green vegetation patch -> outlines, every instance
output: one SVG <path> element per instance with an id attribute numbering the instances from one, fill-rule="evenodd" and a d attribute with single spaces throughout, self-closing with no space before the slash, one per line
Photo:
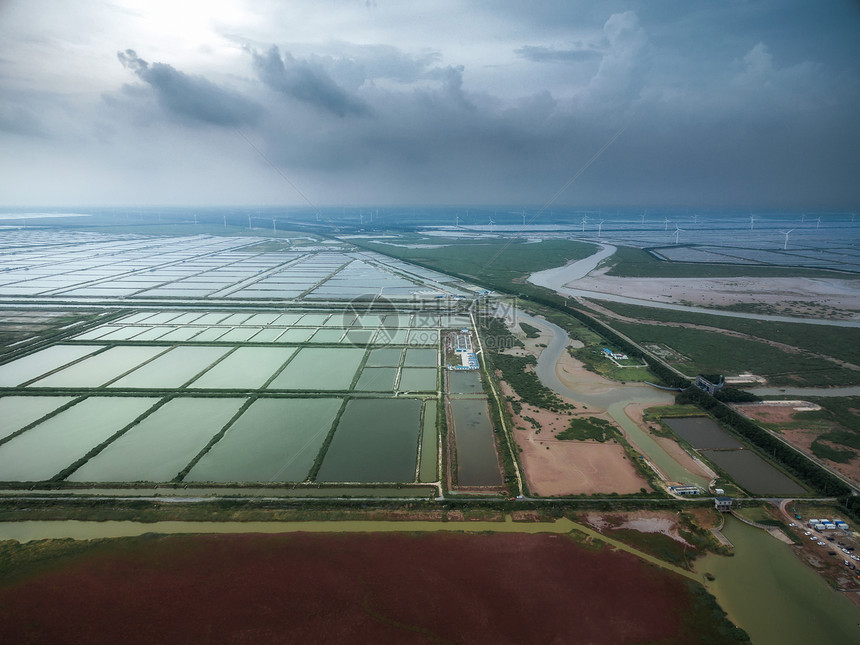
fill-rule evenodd
<path id="1" fill-rule="evenodd" d="M 494 240 L 477 244 L 456 244 L 440 248 L 425 248 L 411 249 L 368 242 L 363 244 L 384 254 L 400 258 L 449 273 L 475 279 L 485 284 L 509 290 L 513 285 L 532 272 L 564 265 L 569 261 L 582 259 L 594 253 L 597 248 L 592 244 L 562 240 L 548 240 L 537 243 L 527 243 L 521 240 Z M 468 253 L 463 249 L 468 245 Z"/>
<path id="2" fill-rule="evenodd" d="M 639 343 L 660 343 L 670 347 L 688 359 L 673 363 L 685 373 L 712 373 L 731 374 L 749 371 L 765 377 L 771 383 L 776 385 L 817 386 L 851 385 L 857 382 L 857 372 L 833 364 L 825 363 L 819 358 L 796 353 L 790 353 L 763 342 L 730 336 L 717 332 L 675 327 L 613 321 L 613 326 Z"/>
<path id="3" fill-rule="evenodd" d="M 524 322 L 520 322 L 519 325 L 522 330 L 528 338 L 538 338 L 540 335 L 540 330 L 537 328 Z"/>
<path id="4" fill-rule="evenodd" d="M 688 312 L 681 312 L 665 309 L 601 301 L 602 306 L 618 314 L 639 320 L 649 320 L 663 322 L 675 322 L 708 326 L 746 334 L 767 340 L 775 341 L 808 351 L 839 358 L 860 365 L 860 329 L 848 327 L 815 325 L 800 322 L 796 323 L 767 321 Z"/>
<path id="5" fill-rule="evenodd" d="M 609 421 L 595 417 L 579 417 L 571 420 L 568 428 L 557 434 L 555 438 L 563 440 L 594 440 L 600 442 L 605 442 L 619 437 L 619 433 L 616 427 Z"/>

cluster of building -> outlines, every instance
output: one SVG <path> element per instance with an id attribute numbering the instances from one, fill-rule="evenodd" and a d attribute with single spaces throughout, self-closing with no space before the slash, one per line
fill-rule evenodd
<path id="1" fill-rule="evenodd" d="M 627 360 L 628 356 L 624 353 L 618 352 L 614 352 L 607 348 L 603 348 L 602 350 L 605 355 L 609 358 L 616 360 Z"/>
<path id="2" fill-rule="evenodd" d="M 448 369 L 455 370 L 476 370 L 479 368 L 477 356 L 473 348 L 470 330 L 463 328 L 460 332 L 453 336 L 453 346 L 455 355 L 460 357 L 461 365 L 448 365 Z"/>
<path id="3" fill-rule="evenodd" d="M 809 519 L 807 523 L 809 527 L 818 531 L 829 530 L 835 530 L 840 529 L 846 531 L 850 528 L 845 521 L 838 519 Z"/>

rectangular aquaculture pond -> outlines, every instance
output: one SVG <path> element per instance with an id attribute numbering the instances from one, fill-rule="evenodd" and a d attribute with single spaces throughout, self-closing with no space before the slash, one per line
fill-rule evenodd
<path id="1" fill-rule="evenodd" d="M 110 384 L 110 388 L 157 388 L 161 389 L 178 388 L 190 380 L 228 352 L 229 347 L 213 347 L 181 346 L 172 349 Z"/>
<path id="2" fill-rule="evenodd" d="M 31 384 L 30 387 L 99 387 L 160 354 L 168 350 L 168 347 L 138 346 L 116 346 L 54 373 Z"/>
<path id="3" fill-rule="evenodd" d="M 142 397 L 90 397 L 11 439 L 0 447 L 0 481 L 40 481 L 49 479 L 59 473 L 133 421 L 157 402 L 158 398 Z"/>
<path id="4" fill-rule="evenodd" d="M 341 399 L 314 399 L 259 398 L 251 405 L 227 431 L 223 438 L 214 445 L 189 472 L 184 481 L 241 482 L 272 482 L 305 480 L 342 404 Z"/>
<path id="5" fill-rule="evenodd" d="M 675 433 L 697 449 L 727 449 L 742 448 L 743 444 L 733 437 L 709 417 L 696 417 L 663 418 L 662 422 L 669 426 Z"/>
<path id="6" fill-rule="evenodd" d="M 210 388 L 217 389 L 257 389 L 263 386 L 271 377 L 295 352 L 295 348 L 287 347 L 240 347 L 194 381 L 189 387 L 196 389 Z"/>
<path id="7" fill-rule="evenodd" d="M 417 399 L 353 399 L 348 402 L 323 461 L 316 480 L 326 482 L 412 482 L 415 478 L 421 406 L 422 402 Z"/>
<path id="8" fill-rule="evenodd" d="M 103 348 L 102 346 L 88 346 L 56 345 L 7 363 L 0 366 L 0 387 L 12 387 L 20 385 L 49 372 L 95 352 Z"/>
<path id="9" fill-rule="evenodd" d="M 296 356 L 268 386 L 269 389 L 290 389 L 319 391 L 348 390 L 355 374 L 364 357 L 365 350 L 357 348 L 322 348 L 304 347 Z"/>
<path id="10" fill-rule="evenodd" d="M 749 450 L 709 450 L 701 451 L 702 455 L 716 464 L 728 473 L 731 478 L 750 492 L 757 495 L 776 495 L 781 496 L 804 495 L 808 492 L 792 479 L 769 464 L 757 454 Z"/>
<path id="11" fill-rule="evenodd" d="M 0 398 L 0 440 L 14 433 L 60 407 L 73 400 L 73 397 L 55 396 L 42 397 L 38 396 L 7 396 Z M 2 473 L 0 473 L 0 480 L 2 480 Z"/>
<path id="12" fill-rule="evenodd" d="M 129 430 L 69 476 L 68 481 L 94 482 L 171 481 L 204 448 L 209 441 L 235 414 L 245 401 L 240 398 L 177 398 L 166 403 Z"/>
<path id="13" fill-rule="evenodd" d="M 492 424 L 489 416 L 488 403 L 485 399 L 452 399 L 450 403 L 454 426 L 453 430 L 455 439 L 457 470 L 457 481 L 459 486 L 496 486 L 502 484 L 502 478 L 497 457 Z"/>

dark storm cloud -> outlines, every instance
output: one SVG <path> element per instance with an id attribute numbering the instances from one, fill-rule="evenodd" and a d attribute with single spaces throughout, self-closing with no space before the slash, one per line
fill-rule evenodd
<path id="1" fill-rule="evenodd" d="M 368 113 L 368 108 L 363 102 L 352 96 L 334 82 L 322 67 L 294 58 L 288 51 L 281 57 L 278 47 L 273 45 L 265 54 L 252 51 L 254 68 L 260 80 L 271 89 L 299 101 L 340 117 L 351 115 L 362 115 Z"/>
<path id="2" fill-rule="evenodd" d="M 562 61 L 571 61 L 578 62 L 592 60 L 600 57 L 600 53 L 596 48 L 587 46 L 579 46 L 575 48 L 559 49 L 553 47 L 526 45 L 515 50 L 515 53 L 524 58 L 533 62 Z"/>
<path id="3" fill-rule="evenodd" d="M 170 65 L 162 63 L 150 64 L 138 56 L 134 50 L 129 49 L 117 54 L 119 60 L 126 68 L 131 70 L 142 80 L 151 86 L 156 95 L 158 102 L 168 111 L 183 118 L 223 126 L 233 126 L 257 122 L 262 112 L 260 105 L 231 90 L 219 86 L 201 76 L 191 76 L 175 69 Z"/>

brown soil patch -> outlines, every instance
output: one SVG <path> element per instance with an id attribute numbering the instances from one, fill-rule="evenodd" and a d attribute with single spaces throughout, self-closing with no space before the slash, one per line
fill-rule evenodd
<path id="1" fill-rule="evenodd" d="M 660 533 L 684 545 L 691 546 L 679 533 L 680 525 L 678 515 L 670 511 L 634 511 L 636 512 L 603 514 L 599 513 L 589 513 L 585 516 L 585 520 L 599 531 L 603 532 L 615 529 L 630 529 L 645 533 Z"/>
<path id="2" fill-rule="evenodd" d="M 606 493 L 626 494 L 639 492 L 641 488 L 651 490 L 647 480 L 641 476 L 627 457 L 622 446 L 614 442 L 601 443 L 588 441 L 572 441 L 556 440 L 549 437 L 545 440 L 531 433 L 518 430 L 514 433 L 522 450 L 521 457 L 530 491 L 536 495 L 549 496 Z"/>
<path id="3" fill-rule="evenodd" d="M 545 535 L 369 534 L 295 534 L 270 536 L 181 536 L 110 541 L 95 546 L 82 555 L 67 557 L 36 575 L 0 586 L 0 638 L 7 643 L 189 643 L 212 642 L 235 643 L 598 643 L 699 642 L 699 632 L 714 629 L 707 615 L 691 616 L 694 604 L 682 578 L 647 565 L 628 553 L 583 548 L 564 536 Z"/>
<path id="4" fill-rule="evenodd" d="M 776 425 L 787 425 L 795 421 L 794 416 L 796 412 L 791 406 L 779 406 L 755 404 L 734 406 L 741 413 L 760 421 Z M 840 429 L 839 425 L 818 422 L 815 427 L 809 428 L 785 427 L 781 429 L 780 436 L 809 455 L 814 456 L 811 445 L 822 434 L 831 429 Z M 833 469 L 850 479 L 856 484 L 860 482 L 860 460 L 858 451 L 854 450 L 855 456 L 852 460 L 846 463 L 841 463 L 816 457 Z M 837 450 L 853 450 L 846 446 L 824 441 L 823 443 Z"/>

